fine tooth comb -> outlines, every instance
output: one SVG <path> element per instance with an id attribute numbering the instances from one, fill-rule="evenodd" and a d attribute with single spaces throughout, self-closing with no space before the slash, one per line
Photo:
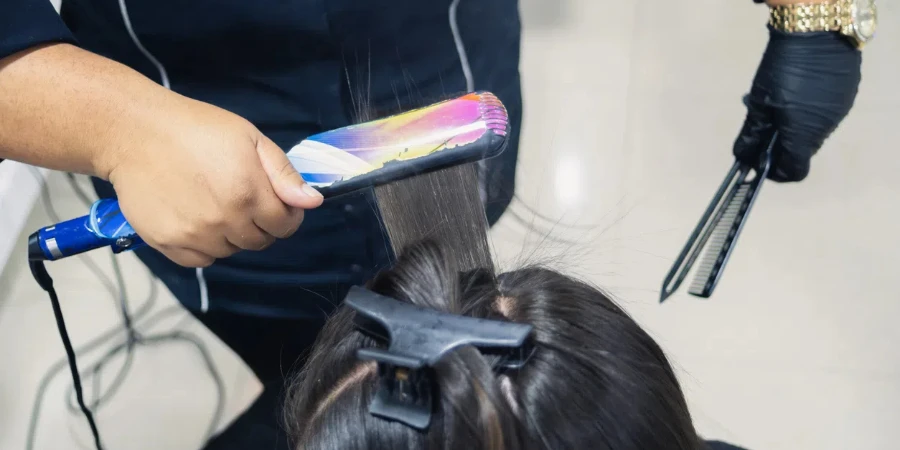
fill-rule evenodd
<path id="1" fill-rule="evenodd" d="M 705 248 L 705 253 L 688 291 L 691 295 L 708 299 L 713 293 L 722 275 L 748 217 L 751 209 L 768 174 L 771 163 L 772 151 L 777 132 L 767 141 L 767 147 L 755 165 L 747 164 L 736 161 L 728 173 L 666 277 L 662 287 L 660 302 L 663 302 L 677 290 L 692 268 L 700 254 Z"/>
<path id="2" fill-rule="evenodd" d="M 310 136 L 292 148 L 286 155 L 294 167 L 309 184 L 317 188 L 326 199 L 367 188 L 380 186 L 399 180 L 497 156 L 505 149 L 510 126 L 506 109 L 497 97 L 487 92 L 477 92 L 382 119 L 350 126 Z M 55 260 L 103 247 L 111 247 L 116 254 L 145 245 L 122 214 L 117 199 L 102 199 L 95 203 L 88 215 L 40 229 L 29 237 L 29 258 L 33 260 Z"/>

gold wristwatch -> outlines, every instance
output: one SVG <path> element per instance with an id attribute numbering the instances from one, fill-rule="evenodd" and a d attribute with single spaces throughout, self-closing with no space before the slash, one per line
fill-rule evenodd
<path id="1" fill-rule="evenodd" d="M 789 33 L 820 32 L 837 32 L 849 38 L 854 45 L 860 49 L 874 37 L 877 26 L 877 12 L 875 0 L 829 0 L 821 3 L 805 3 L 770 6 L 770 25 L 778 30 Z"/>

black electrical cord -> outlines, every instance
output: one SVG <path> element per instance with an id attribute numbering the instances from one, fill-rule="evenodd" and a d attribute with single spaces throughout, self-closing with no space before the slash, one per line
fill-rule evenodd
<path id="1" fill-rule="evenodd" d="M 93 379 L 95 388 L 93 392 L 95 399 L 89 406 L 94 410 L 100 407 L 102 403 L 112 398 L 124 382 L 134 360 L 134 348 L 139 342 L 139 337 L 133 325 L 133 321 L 129 310 L 124 280 L 121 273 L 121 269 L 114 254 L 110 253 L 112 266 L 122 295 L 120 304 L 122 317 L 122 327 L 126 334 L 124 342 L 110 350 L 96 363 L 82 372 L 82 378 L 88 378 Z M 101 394 L 99 378 L 106 363 L 120 353 L 124 348 L 126 352 L 125 361 L 117 373 L 106 392 Z M 70 412 L 77 412 L 78 406 L 69 401 L 69 408 Z M 155 299 L 156 285 L 151 280 L 151 293 Z M 72 389 L 66 397 L 71 398 Z"/>
<path id="2" fill-rule="evenodd" d="M 123 275 L 115 255 L 110 253 L 111 264 L 115 275 L 116 282 L 119 287 L 119 303 L 123 327 L 126 334 L 125 344 L 117 346 L 111 350 L 92 366 L 84 371 L 82 378 L 93 378 L 95 388 L 93 392 L 95 398 L 89 407 L 95 410 L 100 407 L 101 403 L 110 399 L 118 390 L 124 382 L 126 376 L 130 370 L 134 359 L 133 350 L 139 339 L 138 335 L 133 325 L 133 321 L 129 310 L 127 292 Z M 124 364 L 119 370 L 106 393 L 100 394 L 99 381 L 100 374 L 105 364 L 124 349 L 127 351 Z M 151 273 L 151 293 L 155 299 L 156 285 L 152 281 Z M 77 412 L 77 406 L 69 402 L 69 411 Z M 74 177 L 70 179 L 74 184 Z"/>
<path id="3" fill-rule="evenodd" d="M 121 307 L 123 324 L 128 340 L 133 343 L 134 332 L 131 327 L 132 318 L 128 310 L 128 298 L 118 261 L 111 254 L 111 262 L 115 273 L 118 288 L 89 256 L 83 254 L 77 256 L 97 277 Z M 37 393 L 29 424 L 26 448 L 30 450 L 34 448 L 34 443 L 38 418 L 44 395 L 52 380 L 65 366 L 66 361 L 62 361 L 53 366 L 43 377 Z M 122 367 L 114 378 L 113 387 L 105 394 L 99 395 L 100 389 L 93 389 L 95 399 L 90 404 L 89 409 L 96 411 L 102 401 L 110 397 L 123 381 L 130 367 L 130 361 L 134 359 L 132 353 L 133 345 L 128 348 L 129 353 L 126 358 L 127 364 Z M 42 184 L 42 190 L 41 194 L 45 213 L 55 222 L 60 222 L 60 218 L 53 205 L 48 184 L 40 172 L 32 167 L 35 176 Z M 111 339 L 118 333 L 118 329 L 108 331 L 75 352 L 76 356 L 93 350 Z M 156 298 L 157 292 L 156 284 L 151 282 L 151 292 L 147 301 L 138 311 L 136 317 L 143 317 L 151 310 Z M 68 173 L 69 183 L 86 207 L 90 206 L 92 202 L 76 182 L 74 175 Z M 92 373 L 80 374 L 82 379 L 87 378 L 93 378 L 93 385 L 98 387 L 99 379 L 93 377 L 98 375 L 102 365 L 95 365 Z M 70 411 L 79 412 L 80 405 L 70 405 Z"/>
<path id="4" fill-rule="evenodd" d="M 58 373 L 65 369 L 68 361 L 64 358 L 53 365 L 43 376 L 36 394 L 29 423 L 26 445 L 26 450 L 33 450 L 39 416 L 44 397 L 49 386 Z M 121 330 L 118 326 L 108 330 L 77 349 L 76 355 L 83 354 L 95 350 L 115 337 Z M 148 298 L 135 314 L 135 320 L 143 317 L 154 307 L 158 291 L 156 283 L 151 283 L 151 291 Z M 157 314 L 147 321 L 154 320 L 167 312 L 171 314 L 176 307 L 172 307 Z M 91 409 L 96 410 L 99 405 L 91 404 Z"/>
<path id="5" fill-rule="evenodd" d="M 77 406 L 68 401 L 70 411 L 85 413 L 91 423 L 98 450 L 102 449 L 93 416 L 89 414 L 111 399 L 121 386 L 132 365 L 135 347 L 142 344 L 149 346 L 174 341 L 182 341 L 193 345 L 200 354 L 217 389 L 217 405 L 203 441 L 208 441 L 213 435 L 224 412 L 225 391 L 222 379 L 205 344 L 193 334 L 177 331 L 165 334 L 142 336 L 133 327 L 152 309 L 157 293 L 157 286 L 150 273 L 151 290 L 148 300 L 139 308 L 134 316 L 130 314 L 124 278 L 115 255 L 110 254 L 118 290 L 90 257 L 83 255 L 78 256 L 98 278 L 112 295 L 118 298 L 122 317 L 122 327 L 107 331 L 77 350 L 70 353 L 71 346 L 60 311 L 57 324 L 62 326 L 61 335 L 65 332 L 64 340 L 69 342 L 66 349 L 67 359 L 54 365 L 43 377 L 34 402 L 27 438 L 27 450 L 33 450 L 40 409 L 44 395 L 51 381 L 68 364 L 71 371 L 74 366 L 73 378 L 75 382 L 66 397 L 71 400 L 73 389 Z M 125 331 L 125 341 L 113 347 L 91 367 L 79 373 L 75 361 L 75 355 L 95 350 L 121 331 Z M 100 374 L 107 363 L 122 351 L 126 351 L 126 359 L 107 391 L 100 394 Z M 52 220 L 59 222 L 59 217 L 53 206 L 48 186 L 45 182 L 41 193 L 45 210 Z M 78 184 L 73 174 L 66 174 L 70 185 L 84 205 L 89 207 L 93 202 Z M 159 312 L 140 324 L 148 327 L 170 314 L 184 311 L 182 307 L 176 306 Z M 82 380 L 92 379 L 94 399 L 89 406 L 84 403 Z M 42 262 L 38 261 L 41 267 L 32 267 L 32 274 L 47 274 L 44 283 L 52 289 L 52 281 Z M 43 182 L 43 176 L 35 169 L 35 175 Z M 50 296 L 59 300 L 54 291 Z"/>
<path id="6" fill-rule="evenodd" d="M 78 404 L 89 425 L 94 439 L 95 445 L 98 450 L 102 450 L 102 446 L 98 430 L 92 413 L 84 402 L 83 393 L 80 376 L 77 365 L 76 356 L 67 331 L 59 300 L 56 292 L 54 288 L 52 279 L 47 271 L 43 261 L 29 261 L 29 266 L 36 282 L 49 294 L 59 333 L 65 349 L 74 385 L 74 388 Z"/>

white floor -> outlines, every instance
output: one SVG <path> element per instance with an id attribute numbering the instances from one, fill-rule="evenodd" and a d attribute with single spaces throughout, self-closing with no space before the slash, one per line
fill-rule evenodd
<path id="1" fill-rule="evenodd" d="M 800 185 L 766 185 L 714 299 L 704 301 L 679 293 L 662 306 L 657 303 L 661 280 L 731 162 L 730 148 L 744 115 L 740 97 L 746 91 L 765 43 L 765 9 L 746 1 L 715 0 L 606 2 L 593 0 L 521 0 L 526 29 L 522 70 L 527 101 L 518 200 L 493 233 L 495 246 L 508 268 L 525 258 L 548 259 L 609 289 L 658 339 L 676 363 L 697 424 L 703 434 L 754 449 L 896 449 L 900 440 L 900 298 L 896 283 L 900 260 L 900 239 L 894 231 L 900 221 L 900 161 L 895 144 L 900 138 L 900 91 L 896 88 L 900 17 L 895 2 L 881 1 L 881 34 L 865 53 L 864 80 L 855 110 L 816 157 L 810 178 Z M 112 402 L 100 410 L 99 421 L 108 449 L 197 449 L 215 406 L 215 390 L 195 349 L 183 344 L 138 350 L 132 373 Z M 44 371 L 63 356 L 49 304 L 34 283 L 23 261 L 12 260 L 0 279 L 0 450 L 23 448 L 34 395 Z M 112 297 L 78 259 L 52 264 L 73 338 L 80 344 L 118 324 Z M 90 448 L 82 418 L 67 412 L 63 398 L 69 375 L 63 371 L 52 383 L 41 412 L 35 449 Z M 152 330 L 183 329 L 205 337 L 227 385 L 225 422 L 249 403 L 259 388 L 247 370 L 206 331 L 180 312 Z M 146 274 L 132 255 L 121 256 L 133 304 L 141 304 L 149 290 Z M 71 217 L 84 212 L 59 173 L 49 181 L 60 216 Z M 39 206 L 28 219 L 27 232 L 50 222 Z M 176 304 L 164 289 L 154 311 Z M 102 253 L 92 256 L 111 275 L 109 258 Z M 25 254 L 22 244 L 13 255 Z"/>

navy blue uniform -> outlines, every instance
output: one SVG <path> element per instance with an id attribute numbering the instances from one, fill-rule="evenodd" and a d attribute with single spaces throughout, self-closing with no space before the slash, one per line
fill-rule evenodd
<path id="1" fill-rule="evenodd" d="M 486 172 L 487 212 L 492 224 L 502 214 L 512 197 L 522 105 L 518 70 L 520 31 L 517 0 L 125 0 L 124 11 L 117 0 L 64 0 L 60 19 L 47 0 L 4 0 L 0 7 L 0 57 L 46 42 L 69 42 L 125 64 L 187 96 L 214 104 L 243 116 L 286 150 L 310 134 L 351 124 L 362 111 L 379 115 L 427 104 L 446 96 L 472 90 L 492 90 L 508 107 L 513 124 L 510 148 L 500 157 L 489 162 Z M 309 212 L 297 235 L 262 252 L 242 252 L 201 272 L 178 267 L 151 249 L 139 250 L 139 255 L 191 311 L 198 311 L 205 296 L 210 310 L 195 315 L 243 358 L 267 387 L 263 394 L 232 426 L 208 445 L 207 449 L 287 449 L 277 406 L 282 376 L 314 339 L 324 316 L 341 298 L 349 285 L 362 282 L 391 258 L 378 224 L 370 191 L 353 197 L 328 201 L 323 207 Z M 99 180 L 94 183 L 101 197 L 114 197 L 112 186 Z M 739 449 L 722 443 L 710 442 L 709 449 Z"/>
<path id="2" fill-rule="evenodd" d="M 354 123 L 363 107 L 366 114 L 383 114 L 422 105 L 472 89 L 493 91 L 508 105 L 517 131 L 521 114 L 518 68 L 520 30 L 516 0 L 461 0 L 454 9 L 452 0 L 192 0 L 125 0 L 123 9 L 118 0 L 64 0 L 59 18 L 47 0 L 4 0 L 0 13 L 0 57 L 43 42 L 66 41 L 122 63 L 188 97 L 214 104 L 246 118 L 285 150 L 309 135 Z M 242 252 L 201 271 L 178 267 L 151 249 L 138 254 L 189 309 L 228 310 L 247 315 L 286 318 L 318 318 L 341 299 L 347 286 L 364 281 L 389 258 L 369 192 L 331 202 L 309 213 L 298 234 L 261 252 Z M 510 200 L 515 167 L 516 137 L 501 161 L 493 161 L 488 172 L 488 208 L 492 221 L 497 219 Z M 112 186 L 98 180 L 95 184 L 101 197 L 115 196 Z"/>
<path id="3" fill-rule="evenodd" d="M 362 115 L 369 117 L 410 109 L 471 90 L 492 90 L 508 106 L 514 131 L 509 149 L 499 158 L 488 163 L 485 189 L 489 219 L 496 222 L 512 197 L 519 129 L 522 109 L 518 68 L 520 31 L 517 0 L 124 0 L 63 0 L 60 15 L 55 12 L 48 0 L 2 0 L 0 7 L 0 58 L 42 43 L 68 42 L 122 63 L 185 96 L 217 105 L 247 119 L 285 150 L 311 134 L 352 124 Z M 268 445 L 276 438 L 275 401 L 284 373 L 312 341 L 325 316 L 343 297 L 349 285 L 362 283 L 392 258 L 381 231 L 371 191 L 328 202 L 309 213 L 297 234 L 261 252 L 241 252 L 204 270 L 181 268 L 150 248 L 137 251 L 139 256 L 187 308 L 246 361 L 267 387 L 262 399 L 210 448 L 252 448 L 280 448 L 283 443 Z M 113 197 L 116 193 L 107 182 L 94 180 L 100 197 Z"/>

